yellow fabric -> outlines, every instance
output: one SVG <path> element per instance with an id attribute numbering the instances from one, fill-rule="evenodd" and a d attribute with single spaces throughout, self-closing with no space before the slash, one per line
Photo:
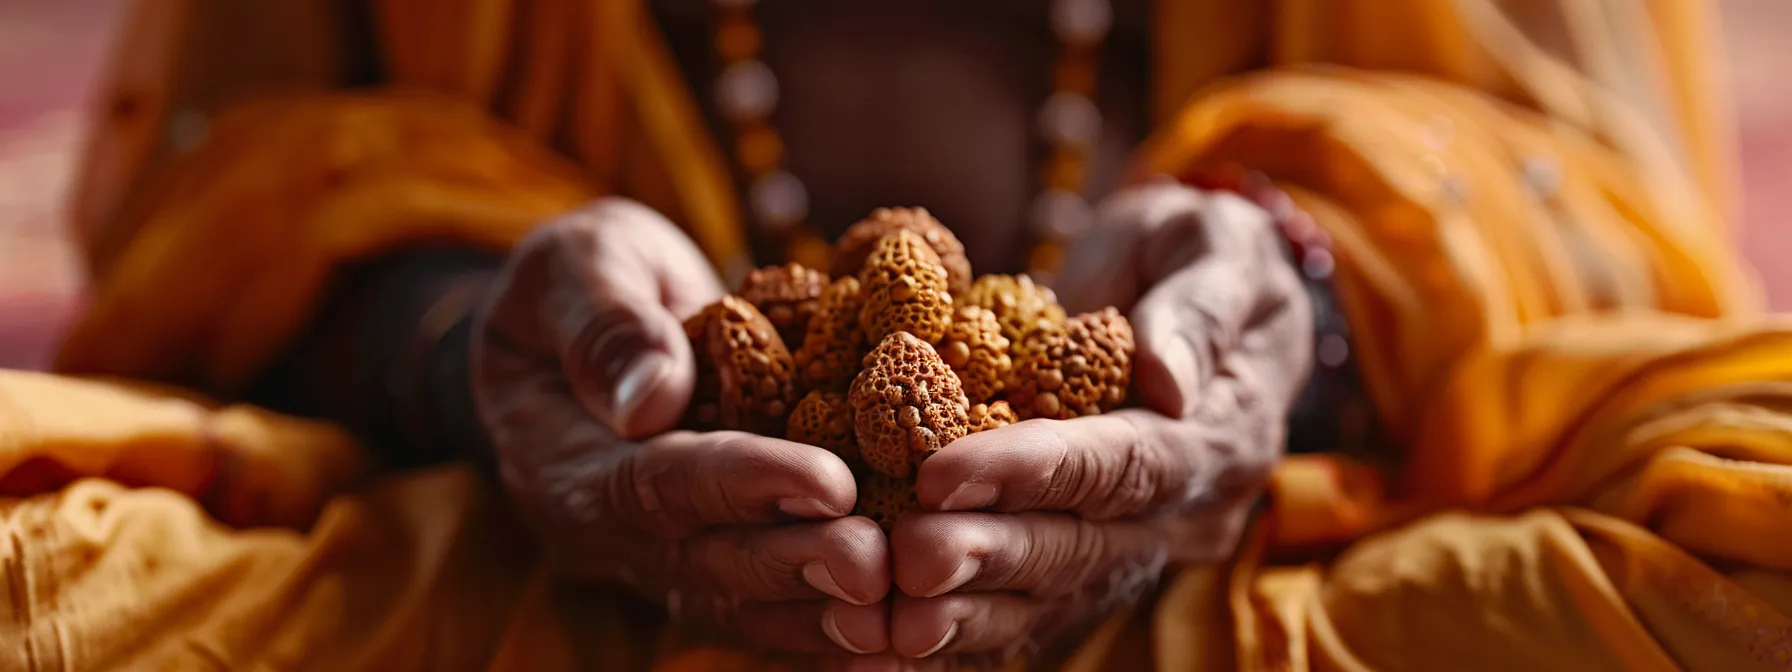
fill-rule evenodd
<path id="1" fill-rule="evenodd" d="M 1724 236 L 1728 155 L 1700 51 L 1710 6 L 1672 0 L 1502 3 L 1491 0 L 1351 0 L 1256 3 L 1158 1 L 1154 96 L 1163 124 L 1142 156 L 1141 174 L 1240 164 L 1270 172 L 1335 237 L 1341 257 L 1339 280 L 1370 389 L 1403 452 L 1365 462 L 1334 454 L 1290 459 L 1274 473 L 1272 507 L 1250 543 L 1226 566 L 1178 568 L 1149 608 L 1119 615 L 1072 660 L 1074 670 L 1787 669 L 1792 651 L 1792 325 L 1765 316 Z M 377 47 L 399 89 L 327 94 L 354 79 L 353 33 L 313 2 L 258 2 L 143 3 L 127 33 L 112 115 L 96 131 L 76 222 L 94 268 L 95 305 L 62 350 L 62 371 L 173 381 L 228 395 L 294 336 L 340 263 L 434 237 L 502 247 L 536 221 L 598 192 L 637 196 L 685 223 L 721 266 L 741 253 L 726 179 L 636 0 L 383 0 L 375 4 Z M 0 371 L 0 588 L 0 642 L 0 669 L 185 668 L 750 670 L 773 664 L 750 655 L 684 646 L 648 612 L 618 596 L 551 588 L 516 522 L 461 468 L 365 479 L 364 454 L 339 431 L 166 388 Z M 182 135 L 196 111 L 211 124 L 196 148 Z M 1335 559 L 1289 564 L 1291 553 L 1342 547 Z M 1324 64 L 1254 74 L 1215 84 L 1253 67 Z"/>
<path id="2" fill-rule="evenodd" d="M 390 93 L 376 97 L 343 94 L 270 99 L 238 107 L 212 121 L 209 141 L 189 155 L 147 207 L 152 214 L 134 228 L 133 239 L 96 273 L 88 312 L 67 337 L 57 365 L 60 370 L 151 378 L 228 392 L 238 389 L 299 330 L 328 284 L 332 268 L 403 245 L 450 239 L 502 251 L 536 225 L 596 194 L 573 168 L 464 103 L 431 95 Z"/>

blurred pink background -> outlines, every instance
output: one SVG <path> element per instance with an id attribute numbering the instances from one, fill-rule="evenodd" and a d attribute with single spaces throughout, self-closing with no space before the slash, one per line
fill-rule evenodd
<path id="1" fill-rule="evenodd" d="M 59 218 L 79 142 L 83 113 L 107 54 L 109 39 L 128 0 L 0 0 L 0 367 L 41 367 L 58 331 L 71 314 L 80 283 L 75 258 L 60 236 Z M 1739 122 L 1745 186 L 1744 221 L 1738 242 L 1762 272 L 1777 309 L 1792 310 L 1792 265 L 1782 262 L 1781 253 L 1792 249 L 1792 227 L 1779 225 L 1777 212 L 1792 206 L 1792 95 L 1792 86 L 1779 83 L 1784 66 L 1792 60 L 1792 3 L 1786 0 L 1720 0 L 1725 27 L 1724 51 L 1729 63 L 1728 80 Z"/>

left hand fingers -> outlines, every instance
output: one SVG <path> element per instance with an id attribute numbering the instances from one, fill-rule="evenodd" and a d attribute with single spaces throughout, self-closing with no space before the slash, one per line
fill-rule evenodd
<path id="1" fill-rule="evenodd" d="M 1044 600 L 1091 592 L 1115 598 L 1140 592 L 1167 561 L 1169 525 L 1165 521 L 1096 523 L 1061 514 L 916 513 L 902 518 L 891 533 L 892 565 L 897 587 L 909 597 L 935 597 L 951 592 L 1011 591 Z"/>
<path id="2" fill-rule="evenodd" d="M 1138 408 L 1065 421 L 1035 420 L 965 436 L 932 455 L 919 469 L 916 488 L 922 506 L 941 511 L 1068 511 L 1096 521 L 1187 512 L 1202 504 L 1253 497 L 1277 457 L 1280 442 L 1279 413 L 1259 405 L 1238 406 L 1247 396 L 1230 380 L 1208 392 L 1207 404 L 1217 404 L 1211 423 L 1182 421 Z"/>

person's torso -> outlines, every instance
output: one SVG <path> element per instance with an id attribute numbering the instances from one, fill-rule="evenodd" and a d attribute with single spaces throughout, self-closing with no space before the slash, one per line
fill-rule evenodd
<path id="1" fill-rule="evenodd" d="M 826 0 L 767 0 L 753 8 L 763 33 L 763 58 L 778 80 L 778 103 L 772 122 L 784 139 L 786 167 L 808 187 L 810 221 L 831 237 L 879 206 L 924 206 L 963 238 L 976 268 L 989 272 L 1021 270 L 1031 203 L 1040 190 L 1039 169 L 1047 148 L 1038 131 L 1039 108 L 1048 96 L 1060 46 L 1049 21 L 1050 3 L 1040 0 L 837 2 Z M 1085 192 L 1092 200 L 1110 191 L 1148 125 L 1147 1 L 1115 0 L 1113 25 L 1103 45 L 1095 99 L 1104 125 Z M 657 0 L 653 4 L 679 66 L 703 108 L 719 143 L 730 141 L 711 98 L 718 69 L 713 37 L 716 15 L 707 0 Z"/>

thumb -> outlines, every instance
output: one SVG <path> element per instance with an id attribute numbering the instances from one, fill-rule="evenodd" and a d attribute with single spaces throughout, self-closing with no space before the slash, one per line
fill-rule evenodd
<path id="1" fill-rule="evenodd" d="M 1149 291 L 1131 314 L 1139 349 L 1133 377 L 1141 400 L 1147 407 L 1174 418 L 1192 417 L 1205 389 L 1238 343 L 1254 302 L 1247 268 L 1210 258 L 1176 273 Z"/>
<path id="2" fill-rule="evenodd" d="M 1147 239 L 1138 264 L 1148 280 L 1162 278 L 1141 299 L 1132 313 L 1140 354 L 1134 371 L 1140 400 L 1153 409 L 1175 418 L 1192 417 L 1210 381 L 1228 367 L 1253 319 L 1263 310 L 1273 288 L 1268 277 L 1279 262 L 1267 215 L 1249 202 L 1232 194 L 1221 194 L 1198 201 L 1182 196 L 1178 207 L 1168 207 Z"/>
<path id="3" fill-rule="evenodd" d="M 584 409 L 622 438 L 634 439 L 659 433 L 674 427 L 690 400 L 696 376 L 693 354 L 679 322 L 668 312 L 655 306 L 640 307 L 623 304 L 600 306 L 568 326 L 569 339 L 561 356 L 566 378 Z"/>
<path id="4" fill-rule="evenodd" d="M 587 412 L 621 437 L 633 439 L 666 431 L 676 424 L 689 402 L 697 375 L 693 355 L 675 310 L 692 310 L 720 296 L 720 288 L 696 247 L 671 223 L 644 206 L 607 200 L 551 224 L 538 319 L 547 331 L 570 390 Z"/>

